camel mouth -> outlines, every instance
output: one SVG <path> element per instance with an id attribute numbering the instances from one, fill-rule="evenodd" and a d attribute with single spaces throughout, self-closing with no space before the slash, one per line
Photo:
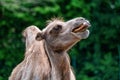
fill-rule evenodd
<path id="1" fill-rule="evenodd" d="M 74 29 L 71 31 L 75 33 L 82 32 L 86 31 L 89 27 L 90 25 L 85 22 L 85 23 L 80 24 L 79 26 L 74 28 Z"/>

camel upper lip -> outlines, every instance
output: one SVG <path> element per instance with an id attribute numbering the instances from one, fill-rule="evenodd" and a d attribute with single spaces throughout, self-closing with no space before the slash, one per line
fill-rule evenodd
<path id="1" fill-rule="evenodd" d="M 76 33 L 79 32 L 83 32 L 87 30 L 90 26 L 90 24 L 86 22 L 83 23 L 76 27 L 72 29 L 72 32 Z"/>

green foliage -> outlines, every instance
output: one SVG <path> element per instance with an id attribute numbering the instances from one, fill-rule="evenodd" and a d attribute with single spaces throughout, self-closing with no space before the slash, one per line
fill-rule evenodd
<path id="1" fill-rule="evenodd" d="M 86 18 L 90 20 L 92 27 L 91 25 L 90 31 L 91 33 L 88 39 L 80 41 L 77 45 L 76 45 L 69 51 L 71 59 L 71 63 L 75 69 L 75 73 L 77 77 L 77 80 L 118 80 L 119 67 L 118 61 L 120 58 L 120 42 L 119 38 L 120 32 L 120 17 L 119 13 L 120 9 L 120 1 L 118 0 L 114 1 L 110 0 L 62 0 L 35 0 L 37 1 L 31 0 L 1 0 L 0 3 L 0 38 L 1 36 L 0 43 L 1 41 L 0 48 L 0 80 L 7 80 L 13 68 L 20 62 L 21 62 L 24 56 L 24 44 L 22 41 L 22 37 L 21 33 L 27 26 L 34 25 L 38 26 L 41 29 L 45 27 L 46 21 L 53 17 L 62 17 L 66 20 L 81 16 Z"/>

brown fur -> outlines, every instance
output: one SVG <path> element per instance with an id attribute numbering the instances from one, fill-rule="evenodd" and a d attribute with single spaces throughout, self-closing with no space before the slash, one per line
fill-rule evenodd
<path id="1" fill-rule="evenodd" d="M 43 41 L 44 40 L 40 41 L 35 41 L 35 35 L 39 32 L 41 31 L 36 27 L 34 26 L 29 26 L 31 27 L 26 28 L 23 33 L 23 35 L 26 39 L 26 48 L 25 57 L 23 61 L 16 67 L 15 68 L 12 72 L 11 77 L 10 75 L 9 80 L 46 80 L 46 76 L 47 77 L 51 76 L 49 75 L 50 73 L 50 66 L 48 58 L 46 54 L 45 55 L 45 50 L 43 44 L 44 46 Z"/>
<path id="2" fill-rule="evenodd" d="M 48 24 L 48 26 L 43 30 L 42 31 L 37 28 L 38 27 L 32 26 L 31 26 L 25 29 L 25 30 L 23 33 L 23 35 L 26 39 L 26 48 L 25 57 L 23 61 L 13 70 L 11 75 L 9 78 L 9 80 L 75 80 L 75 77 L 71 68 L 70 63 L 69 57 L 67 53 L 68 50 L 75 44 L 82 39 L 84 39 L 88 37 L 89 33 L 88 29 L 83 32 L 79 32 L 77 33 L 71 32 L 72 29 L 78 26 L 83 23 L 89 26 L 89 22 L 83 18 L 79 17 L 81 18 L 76 18 L 69 21 L 65 22 L 58 20 L 54 20 Z M 68 27 L 70 28 L 67 28 Z"/>

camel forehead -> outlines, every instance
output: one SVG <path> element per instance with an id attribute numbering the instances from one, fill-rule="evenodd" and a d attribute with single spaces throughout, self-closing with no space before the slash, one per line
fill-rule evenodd
<path id="1" fill-rule="evenodd" d="M 62 26 L 66 23 L 60 20 L 54 20 L 47 23 L 49 24 L 46 26 L 47 27 L 42 30 L 45 31 L 49 31 L 50 30 L 57 25 L 62 25 Z"/>
<path id="2" fill-rule="evenodd" d="M 47 20 L 48 25 L 49 24 L 55 21 L 57 21 L 64 22 L 63 18 L 59 17 L 57 18 L 52 18 L 49 20 Z"/>
<path id="3" fill-rule="evenodd" d="M 50 22 L 47 27 L 49 27 L 50 25 L 50 27 L 60 24 L 60 25 L 64 25 L 65 22 L 64 22 L 60 20 L 55 20 L 51 22 Z"/>

